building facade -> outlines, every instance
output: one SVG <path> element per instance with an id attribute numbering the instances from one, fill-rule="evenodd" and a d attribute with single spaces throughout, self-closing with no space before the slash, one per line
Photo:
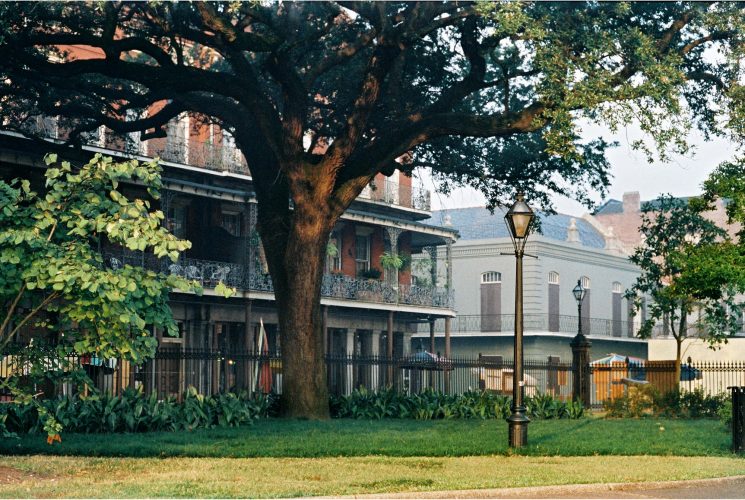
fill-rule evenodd
<path id="1" fill-rule="evenodd" d="M 257 204 L 252 185 L 250 162 L 244 158 L 229 135 L 214 125 L 200 125 L 184 115 L 169 125 L 167 137 L 143 142 L 102 129 L 86 137 L 85 146 L 77 149 L 62 147 L 67 136 L 54 119 L 37 119 L 29 132 L 47 138 L 43 148 L 16 132 L 0 132 L 0 171 L 3 178 L 25 177 L 40 180 L 44 170 L 43 154 L 54 151 L 74 161 L 87 161 L 95 152 L 118 158 L 160 159 L 164 184 L 158 206 L 165 215 L 164 223 L 177 236 L 193 243 L 177 263 L 156 259 L 153 255 L 110 246 L 101 248 L 105 263 L 113 268 L 127 264 L 140 265 L 195 280 L 205 288 L 202 296 L 186 293 L 172 293 L 170 305 L 181 334 L 172 338 L 154 330 L 161 348 L 182 353 L 160 370 L 158 384 L 169 388 L 165 393 L 178 394 L 191 384 L 204 393 L 237 388 L 249 373 L 242 374 L 224 353 L 266 351 L 274 357 L 282 350 L 272 285 L 256 225 Z M 454 317 L 452 284 L 412 283 L 410 264 L 413 256 L 427 255 L 434 275 L 438 266 L 448 268 L 449 248 L 458 235 L 454 229 L 421 222 L 430 218 L 429 192 L 412 184 L 412 179 L 396 171 L 392 177 L 378 176 L 344 214 L 329 237 L 321 298 L 328 355 L 374 356 L 392 351 L 394 356 L 405 356 L 420 322 Z M 332 392 L 347 393 L 357 386 L 369 384 L 370 373 L 348 370 L 330 379 Z M 219 296 L 213 290 L 221 282 L 238 290 L 230 299 Z M 215 360 L 192 370 L 189 357 L 216 356 Z M 281 391 L 281 362 L 272 365 L 274 390 Z M 405 265 L 399 269 L 385 265 L 385 256 L 401 256 Z M 144 190 L 133 185 L 123 189 L 130 196 L 147 197 Z M 267 349 L 259 337 L 260 325 L 265 326 Z M 148 378 L 137 373 L 137 380 Z M 246 364 L 245 371 L 255 368 Z"/>
<path id="2" fill-rule="evenodd" d="M 565 361 L 571 360 L 570 341 L 578 331 L 578 306 L 571 292 L 579 280 L 587 291 L 581 307 L 582 330 L 593 342 L 593 359 L 611 352 L 629 356 L 646 357 L 646 343 L 635 337 L 642 319 L 641 314 L 634 316 L 632 305 L 625 295 L 639 274 L 639 269 L 616 247 L 614 239 L 608 239 L 594 226 L 586 220 L 561 214 L 551 215 L 539 214 L 541 230 L 530 235 L 525 250 L 523 278 L 524 295 L 524 346 L 526 359 L 545 360 L 550 356 Z M 452 324 L 452 350 L 455 356 L 499 355 L 507 359 L 512 358 L 514 328 L 515 264 L 514 250 L 504 220 L 504 213 L 498 210 L 493 214 L 483 207 L 435 211 L 430 221 L 436 226 L 455 227 L 461 236 L 452 249 L 452 283 L 457 292 L 455 300 L 456 317 Z M 427 326 L 423 324 L 414 339 L 414 345 L 429 345 Z M 444 325 L 440 321 L 433 326 L 437 349 L 441 348 Z"/>

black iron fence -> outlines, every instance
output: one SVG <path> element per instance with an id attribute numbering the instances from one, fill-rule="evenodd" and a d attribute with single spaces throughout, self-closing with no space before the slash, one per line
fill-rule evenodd
<path id="1" fill-rule="evenodd" d="M 0 381 L 14 375 L 34 383 L 34 391 L 50 396 L 92 390 L 91 384 L 100 391 L 119 393 L 127 387 L 141 388 L 146 394 L 156 394 L 158 398 L 172 397 L 180 398 L 187 387 L 194 386 L 200 393 L 209 394 L 227 391 L 270 392 L 282 394 L 282 362 L 279 353 L 265 354 L 248 351 L 228 351 L 163 347 L 158 350 L 154 358 L 138 366 L 127 361 L 72 354 L 60 356 L 52 351 L 45 357 L 35 359 L 35 364 L 48 373 L 63 374 L 82 370 L 87 376 L 87 386 L 68 381 L 55 384 L 33 377 L 31 362 L 22 350 L 14 349 L 0 359 Z M 442 358 L 421 352 L 406 356 L 391 358 L 380 356 L 333 355 L 326 356 L 328 384 L 331 393 L 337 395 L 349 394 L 360 386 L 375 391 L 391 386 L 403 393 L 416 393 L 428 388 L 452 394 L 475 390 L 486 390 L 508 395 L 512 393 L 514 363 L 497 356 Z M 593 406 L 601 406 L 604 401 L 621 397 L 634 385 L 651 385 L 663 393 L 675 388 L 675 365 L 669 361 L 633 361 L 591 365 L 591 400 Z M 745 385 L 745 362 L 691 362 L 682 364 L 679 389 L 685 392 L 700 390 L 709 396 L 727 392 L 727 387 Z M 549 358 L 545 360 L 528 359 L 524 363 L 524 395 L 549 394 L 561 400 L 571 400 L 573 378 L 572 365 Z M 0 398 L 9 399 L 7 391 Z"/>

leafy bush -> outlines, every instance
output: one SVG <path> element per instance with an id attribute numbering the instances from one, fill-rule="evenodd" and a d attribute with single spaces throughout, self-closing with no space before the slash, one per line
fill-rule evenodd
<path id="1" fill-rule="evenodd" d="M 717 415 L 722 421 L 726 426 L 730 426 L 732 424 L 733 412 L 733 404 L 731 399 L 724 401 L 724 402 L 717 412 Z"/>
<path id="2" fill-rule="evenodd" d="M 702 389 L 698 388 L 690 392 L 684 392 L 672 391 L 661 393 L 651 385 L 630 387 L 624 396 L 611 400 L 607 400 L 602 404 L 608 417 L 625 418 L 636 418 L 644 416 L 660 416 L 676 418 L 720 418 L 727 405 L 731 408 L 731 402 L 728 395 L 722 394 L 712 396 L 706 395 Z"/>
<path id="3" fill-rule="evenodd" d="M 457 395 L 450 395 L 430 389 L 414 394 L 401 394 L 390 388 L 372 393 L 363 387 L 354 391 L 349 396 L 331 396 L 331 413 L 334 418 L 378 419 L 387 418 L 406 418 L 419 420 L 476 418 L 481 419 L 505 418 L 510 415 L 511 398 L 484 391 L 471 391 Z M 562 402 L 548 395 L 540 395 L 526 398 L 525 403 L 527 412 L 530 417 L 539 419 L 550 418 L 579 418 L 583 416 L 584 410 L 579 402 Z"/>
<path id="4" fill-rule="evenodd" d="M 216 427 L 229 427 L 251 424 L 254 419 L 268 416 L 273 410 L 274 400 L 266 396 L 249 397 L 245 391 L 239 394 L 227 393 L 210 396 L 200 395 L 192 386 L 185 391 L 181 403 L 172 397 L 159 400 L 155 394 L 146 397 L 141 390 L 126 389 L 119 397 L 104 393 L 87 396 L 67 396 L 35 402 L 15 403 L 0 405 L 0 435 L 10 435 L 14 433 L 31 433 L 43 431 L 58 433 L 62 429 L 71 432 L 87 433 L 171 431 Z"/>

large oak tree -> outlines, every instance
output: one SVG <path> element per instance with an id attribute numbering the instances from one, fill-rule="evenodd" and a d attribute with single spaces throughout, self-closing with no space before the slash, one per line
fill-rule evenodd
<path id="1" fill-rule="evenodd" d="M 258 221 L 279 308 L 283 351 L 284 391 L 290 416 L 326 417 L 328 413 L 320 315 L 320 288 L 327 237 L 338 218 L 376 174 L 427 166 L 447 185 L 469 184 L 485 191 L 492 205 L 510 198 L 518 188 L 545 204 L 553 191 L 586 201 L 590 190 L 603 192 L 609 180 L 604 140 L 581 140 L 580 124 L 599 122 L 612 128 L 638 122 L 651 139 L 636 144 L 652 154 L 686 150 L 686 130 L 695 126 L 708 134 L 743 133 L 742 75 L 743 7 L 732 3 L 606 3 L 340 2 L 272 3 L 258 1 L 221 3 L 180 2 L 2 3 L 1 8 L 0 80 L 4 126 L 19 126 L 34 113 L 59 116 L 80 133 L 104 126 L 122 133 L 143 131 L 142 140 L 163 135 L 166 123 L 184 111 L 218 122 L 233 134 L 250 167 L 258 200 Z M 101 57 L 72 61 L 63 51 L 69 45 L 95 47 Z M 397 162 L 405 153 L 410 162 Z"/>

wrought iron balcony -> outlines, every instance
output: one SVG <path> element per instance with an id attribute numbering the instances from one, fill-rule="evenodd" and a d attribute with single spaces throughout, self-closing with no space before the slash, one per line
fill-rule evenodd
<path id="1" fill-rule="evenodd" d="M 451 320 L 451 333 L 514 333 L 514 314 L 503 314 L 501 315 L 459 315 Z M 582 324 L 583 334 L 593 337 L 635 338 L 641 325 L 640 321 L 630 321 L 582 317 Z M 524 314 L 523 326 L 525 332 L 540 332 L 576 334 L 578 329 L 578 316 L 551 314 Z M 652 331 L 652 338 L 671 338 L 671 334 L 665 332 L 661 325 L 656 325 Z M 438 320 L 435 324 L 435 332 L 444 333 L 444 321 Z M 425 323 L 418 326 L 418 333 L 429 333 L 429 325 Z M 692 326 L 688 332 L 688 337 L 696 337 L 703 333 L 698 331 Z M 740 332 L 745 330 L 741 325 Z"/>
<path id="2" fill-rule="evenodd" d="M 514 314 L 503 314 L 501 315 L 457 315 L 451 322 L 451 333 L 509 333 L 514 332 Z M 528 314 L 523 315 L 523 326 L 525 332 L 543 332 L 576 334 L 578 329 L 578 316 L 551 314 Z M 585 335 L 600 337 L 633 338 L 638 330 L 638 325 L 633 322 L 596 318 L 582 318 L 582 328 Z M 419 324 L 417 333 L 429 333 L 429 324 Z M 435 331 L 440 333 L 444 332 L 444 322 L 440 320 L 435 323 Z"/>
<path id="3" fill-rule="evenodd" d="M 426 211 L 430 211 L 431 207 L 431 192 L 421 186 L 415 185 L 410 186 L 402 185 L 386 178 L 382 181 L 378 179 L 374 180 L 370 185 L 363 190 L 357 199 L 382 202 L 388 204 L 411 208 Z"/>
<path id="4" fill-rule="evenodd" d="M 96 147 L 118 152 L 160 159 L 171 162 L 215 171 L 228 172 L 250 175 L 247 163 L 239 149 L 229 143 L 219 143 L 200 141 L 190 138 L 179 138 L 175 136 L 153 139 L 143 142 L 139 141 L 137 134 L 117 134 L 107 130 L 82 134 L 83 144 L 87 146 Z M 39 118 L 28 123 L 25 128 L 27 133 L 49 139 L 63 141 L 68 138 L 67 131 L 57 124 L 57 120 L 52 117 Z"/>
<path id="5" fill-rule="evenodd" d="M 121 251 L 104 253 L 105 264 L 114 269 L 124 265 L 140 266 L 165 273 L 174 274 L 197 282 L 206 288 L 214 288 L 219 282 L 242 291 L 248 291 L 274 293 L 271 277 L 254 269 L 248 270 L 242 264 L 186 258 L 182 258 L 176 264 L 166 259 L 157 259 L 153 255 L 140 252 Z M 382 281 L 360 279 L 338 274 L 328 274 L 323 277 L 321 293 L 323 297 L 354 301 L 442 308 L 450 308 L 454 302 L 453 291 L 446 288 L 395 284 Z"/>

